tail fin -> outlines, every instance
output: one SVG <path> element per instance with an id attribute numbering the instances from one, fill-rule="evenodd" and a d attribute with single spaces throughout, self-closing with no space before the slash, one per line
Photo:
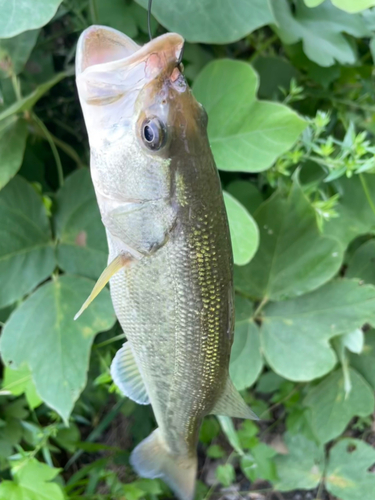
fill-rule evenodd
<path id="1" fill-rule="evenodd" d="M 140 443 L 134 450 L 131 455 L 130 460 L 132 466 L 139 475 L 146 478 L 161 478 L 168 484 L 180 500 L 193 500 L 195 489 L 195 483 L 197 468 L 197 460 L 196 456 L 193 457 L 183 458 L 170 454 L 167 449 L 161 438 L 159 429 L 156 429 L 151 435 Z"/>

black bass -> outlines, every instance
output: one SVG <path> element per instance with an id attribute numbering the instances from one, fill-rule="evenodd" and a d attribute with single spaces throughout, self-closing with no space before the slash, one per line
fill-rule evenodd
<path id="1" fill-rule="evenodd" d="M 193 499 L 197 465 L 196 450 L 200 425 L 205 414 L 214 414 L 245 418 L 255 418 L 229 379 L 228 368 L 233 335 L 234 314 L 231 241 L 219 178 L 207 137 L 207 117 L 203 108 L 194 98 L 181 72 L 181 57 L 184 41 L 180 35 L 171 33 L 160 36 L 141 47 L 121 33 L 107 27 L 93 26 L 83 32 L 78 43 L 76 67 L 78 92 L 88 132 L 91 152 L 91 174 L 109 246 L 109 264 L 79 314 L 109 281 L 115 312 L 128 340 L 117 353 L 111 367 L 113 380 L 126 396 L 141 404 L 151 404 L 159 427 L 132 452 L 131 463 L 139 475 L 149 478 L 160 477 L 167 482 L 181 500 Z"/>

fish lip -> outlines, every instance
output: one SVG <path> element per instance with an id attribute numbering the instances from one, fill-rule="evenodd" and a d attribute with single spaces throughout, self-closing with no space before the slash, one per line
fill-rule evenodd
<path id="1" fill-rule="evenodd" d="M 135 66 L 143 61 L 147 61 L 154 54 L 157 56 L 163 53 L 164 57 L 159 58 L 159 62 L 154 61 L 153 66 L 159 66 L 160 71 L 166 66 L 177 66 L 181 61 L 184 44 L 184 40 L 182 36 L 176 33 L 167 33 L 151 40 L 143 46 L 139 46 L 130 38 L 118 31 L 104 26 L 94 25 L 83 31 L 80 37 L 77 45 L 76 66 L 76 77 L 80 77 L 95 71 L 113 71 L 114 67 L 123 68 L 131 66 Z M 82 64 L 85 48 L 86 41 L 92 36 L 101 31 L 106 32 L 115 36 L 122 40 L 132 52 L 128 56 L 105 62 L 89 65 L 83 69 Z"/>

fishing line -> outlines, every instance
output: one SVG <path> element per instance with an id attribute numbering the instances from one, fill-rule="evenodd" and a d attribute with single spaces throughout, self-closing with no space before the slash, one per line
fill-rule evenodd
<path id="1" fill-rule="evenodd" d="M 148 12 L 147 16 L 148 32 L 150 40 L 150 41 L 153 39 L 151 31 L 151 14 L 152 0 L 148 0 Z"/>

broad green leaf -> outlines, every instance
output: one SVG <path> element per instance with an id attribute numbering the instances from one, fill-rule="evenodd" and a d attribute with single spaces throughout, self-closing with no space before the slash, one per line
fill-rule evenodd
<path id="1" fill-rule="evenodd" d="M 228 193 L 224 192 L 224 198 L 228 219 L 233 251 L 234 264 L 241 266 L 248 264 L 254 255 L 258 247 L 259 241 L 259 233 L 258 228 L 254 220 L 241 203 Z"/>
<path id="2" fill-rule="evenodd" d="M 230 365 L 230 377 L 237 389 L 242 390 L 252 385 L 257 379 L 263 367 L 263 361 L 260 348 L 260 332 L 259 328 L 252 319 L 253 308 L 251 302 L 242 297 L 236 297 L 236 318 L 234 340 L 231 352 Z"/>
<path id="3" fill-rule="evenodd" d="M 365 344 L 363 350 L 360 355 L 356 354 L 350 354 L 350 363 L 363 377 L 371 386 L 375 391 L 375 330 L 371 330 L 365 333 Z"/>
<path id="4" fill-rule="evenodd" d="M 81 317 L 74 323 L 73 317 L 91 291 L 94 283 L 89 279 L 68 275 L 63 275 L 37 289 L 11 316 L 4 328 L 0 342 L 0 348 L 4 362 L 8 365 L 16 368 L 25 362 L 29 366 L 38 393 L 45 403 L 55 410 L 67 421 L 74 404 L 86 383 L 90 348 L 96 333 L 110 328 L 114 323 L 115 319 L 108 290 L 104 289 Z"/>
<path id="5" fill-rule="evenodd" d="M 372 446 L 358 439 L 341 439 L 330 451 L 330 452 L 325 482 L 327 490 L 336 497 L 342 500 L 373 500 L 375 488 L 375 477 L 374 473 L 368 470 L 375 464 L 375 451 Z"/>
<path id="6" fill-rule="evenodd" d="M 256 481 L 258 479 L 274 482 L 277 480 L 276 469 L 274 458 L 277 452 L 272 448 L 261 442 L 251 448 L 251 455 L 246 455 L 241 458 L 241 467 L 246 477 L 252 481 Z"/>
<path id="7" fill-rule="evenodd" d="M 345 386 L 344 377 L 341 369 L 339 369 L 329 375 L 317 385 L 310 389 L 304 401 L 304 405 L 309 408 L 309 420 L 314 433 L 322 444 L 326 443 L 339 436 L 345 429 L 354 416 L 360 416 L 365 417 L 371 414 L 374 410 L 375 403 L 373 390 L 361 376 L 354 369 L 350 369 L 350 377 L 352 388 L 348 395 L 345 390 Z"/>
<path id="8" fill-rule="evenodd" d="M 301 40 L 305 54 L 310 59 L 321 66 L 332 66 L 337 61 L 343 64 L 353 64 L 356 60 L 357 55 L 353 45 L 345 36 L 344 33 L 359 37 L 369 36 L 370 32 L 361 16 L 356 14 L 349 14 L 338 9 L 328 2 L 311 9 L 306 6 L 302 0 L 297 0 L 295 14 L 293 14 L 287 0 L 271 0 L 276 20 L 275 30 L 285 44 L 294 44 Z"/>
<path id="9" fill-rule="evenodd" d="M 25 64 L 29 58 L 30 54 L 36 43 L 39 34 L 39 30 L 31 30 L 20 34 L 12 38 L 0 39 L 0 78 L 6 78 L 13 75 L 17 75 L 22 71 Z"/>
<path id="10" fill-rule="evenodd" d="M 26 399 L 31 409 L 38 407 L 42 402 L 36 391 L 35 385 L 32 380 L 32 375 L 30 370 L 26 364 L 18 369 L 12 369 L 5 366 L 2 390 L 8 391 L 17 397 L 25 392 Z"/>
<path id="11" fill-rule="evenodd" d="M 266 359 L 274 371 L 285 378 L 296 381 L 308 381 L 322 376 L 332 370 L 336 362 L 336 357 L 329 343 L 330 338 L 350 332 L 360 327 L 366 323 L 375 324 L 375 288 L 370 285 L 363 286 L 355 280 L 336 280 L 313 292 L 291 300 L 266 305 L 261 330 L 261 339 L 262 351 Z"/>
<path id="12" fill-rule="evenodd" d="M 354 353 L 359 354 L 362 352 L 364 345 L 364 335 L 362 329 L 359 328 L 355 330 L 342 336 L 344 346 L 350 351 Z"/>
<path id="13" fill-rule="evenodd" d="M 0 169 L 0 189 L 2 189 L 17 172 L 20 168 L 23 160 L 28 132 L 26 122 L 22 119 L 17 119 L 12 117 L 1 123 L 0 130 L 0 156 L 1 160 Z"/>
<path id="14" fill-rule="evenodd" d="M 0 38 L 9 38 L 26 31 L 42 27 L 54 16 L 62 0 L 0 0 Z"/>
<path id="15" fill-rule="evenodd" d="M 51 275 L 55 266 L 55 259 L 49 223 L 41 197 L 36 192 L 22 177 L 15 177 L 0 193 L 0 273 L 1 277 L 0 298 L 0 307 L 10 305 L 31 291 L 41 282 Z"/>
<path id="16" fill-rule="evenodd" d="M 349 179 L 343 177 L 334 183 L 341 195 L 339 202 L 335 207 L 335 211 L 338 213 L 338 217 L 332 219 L 324 224 L 324 233 L 332 236 L 336 238 L 346 246 L 357 236 L 369 233 L 375 234 L 375 216 L 365 195 L 359 176 L 356 175 Z M 364 180 L 368 187 L 372 201 L 375 205 L 375 175 L 362 174 Z"/>
<path id="17" fill-rule="evenodd" d="M 57 208 L 54 219 L 57 237 L 59 241 L 57 248 L 57 259 L 60 267 L 67 272 L 97 279 L 107 264 L 108 251 L 105 230 L 101 219 L 89 171 L 88 169 L 79 169 L 67 178 L 64 185 L 57 194 L 56 201 Z"/>
<path id="18" fill-rule="evenodd" d="M 374 6 L 375 4 L 375 0 L 331 0 L 333 5 L 337 7 L 350 13 L 356 13 Z M 305 0 L 306 5 L 309 7 L 315 7 L 320 4 L 324 2 L 324 0 Z"/>
<path id="19" fill-rule="evenodd" d="M 132 14 L 132 6 L 122 0 L 111 0 L 110 2 L 107 0 L 95 0 L 95 3 L 97 15 L 97 24 L 108 26 L 124 33 L 131 38 L 136 38 L 138 31 L 137 26 Z M 147 17 L 146 13 L 145 17 Z"/>
<path id="20" fill-rule="evenodd" d="M 306 126 L 306 122 L 298 115 L 286 106 L 278 103 L 259 101 L 256 96 L 259 83 L 258 76 L 250 65 L 244 62 L 226 59 L 214 61 L 207 65 L 198 76 L 194 83 L 193 89 L 196 97 L 204 106 L 209 116 L 208 129 L 208 135 L 218 169 L 230 171 L 258 172 L 268 169 L 280 155 L 290 149 Z"/>
<path id="21" fill-rule="evenodd" d="M 343 258 L 343 249 L 338 241 L 320 233 L 316 221 L 315 212 L 304 195 L 296 180 L 287 198 L 281 191 L 277 191 L 273 196 L 261 205 L 254 215 L 260 232 L 260 244 L 258 250 L 250 264 L 241 269 L 235 268 L 235 284 L 237 289 L 256 299 L 268 298 L 274 300 L 281 300 L 303 294 L 319 287 L 333 277 L 340 268 Z"/>
<path id="22" fill-rule="evenodd" d="M 259 206 L 264 200 L 260 192 L 252 182 L 240 180 L 235 180 L 226 187 L 226 191 L 239 201 L 246 209 L 250 214 L 254 213 Z"/>
<path id="23" fill-rule="evenodd" d="M 4 110 L 0 115 L 0 122 L 17 113 L 31 110 L 38 100 L 54 86 L 67 76 L 71 76 L 73 73 L 72 69 L 66 71 L 58 73 L 50 80 L 41 84 L 31 93 L 25 97 L 15 102 Z"/>
<path id="24" fill-rule="evenodd" d="M 220 44 L 229 43 L 239 40 L 259 27 L 272 23 L 274 19 L 269 2 L 264 0 L 223 0 L 219 2 L 212 0 L 190 0 L 178 3 L 167 0 L 159 0 L 152 5 L 152 13 L 158 21 L 170 31 L 180 33 L 188 42 L 216 43 Z M 147 6 L 148 0 L 137 0 L 143 7 Z"/>
<path id="25" fill-rule="evenodd" d="M 367 283 L 375 284 L 375 240 L 369 240 L 358 248 L 355 252 L 351 258 L 348 263 L 348 268 L 345 275 L 349 278 L 358 278 L 362 280 Z"/>
<path id="26" fill-rule="evenodd" d="M 322 478 L 324 470 L 324 449 L 302 435 L 291 435 L 287 433 L 285 436 L 285 440 L 288 450 L 288 455 L 280 455 L 275 458 L 276 467 L 279 480 L 275 482 L 274 486 L 276 490 L 287 491 L 298 489 L 311 489 L 316 487 Z"/>
<path id="27" fill-rule="evenodd" d="M 60 470 L 53 468 L 33 458 L 21 462 L 12 464 L 12 474 L 14 478 L 14 482 L 10 481 L 3 481 L 0 485 L 0 500 L 64 500 L 65 497 L 61 488 L 56 482 L 49 482 L 54 479 Z"/>

